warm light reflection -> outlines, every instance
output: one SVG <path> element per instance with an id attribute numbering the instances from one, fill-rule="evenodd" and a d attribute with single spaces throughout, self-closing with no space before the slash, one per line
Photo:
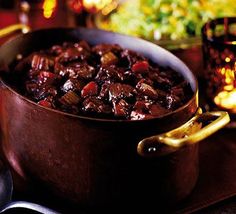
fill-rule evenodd
<path id="1" fill-rule="evenodd" d="M 230 62 L 231 61 L 230 57 L 226 57 L 225 60 L 225 62 Z"/>
<path id="2" fill-rule="evenodd" d="M 84 8 L 90 11 L 91 12 L 96 12 L 101 10 L 107 6 L 110 5 L 113 7 L 115 6 L 113 4 L 112 6 L 112 1 L 114 0 L 83 0 L 83 4 Z"/>
<path id="3" fill-rule="evenodd" d="M 236 89 L 231 90 L 233 91 L 223 91 L 218 94 L 214 99 L 214 101 L 217 105 L 229 110 L 236 113 Z"/>
<path id="4" fill-rule="evenodd" d="M 102 14 L 105 16 L 112 12 L 112 11 L 118 7 L 118 2 L 116 1 L 112 1 L 111 3 L 106 6 L 102 9 Z"/>
<path id="5" fill-rule="evenodd" d="M 43 7 L 43 13 L 44 17 L 49 19 L 49 17 L 50 19 L 57 5 L 57 0 L 44 0 Z"/>
<path id="6" fill-rule="evenodd" d="M 235 74 L 236 70 L 232 70 L 229 68 L 222 68 L 217 71 L 221 76 L 222 74 L 222 78 L 224 78 L 224 82 L 225 84 L 222 90 L 215 96 L 214 100 L 215 104 L 219 106 L 229 110 L 232 112 L 236 113 L 236 92 L 235 83 L 236 85 Z"/>
<path id="7" fill-rule="evenodd" d="M 68 6 L 73 12 L 77 13 L 81 13 L 83 9 L 82 0 L 67 0 L 67 4 Z"/>

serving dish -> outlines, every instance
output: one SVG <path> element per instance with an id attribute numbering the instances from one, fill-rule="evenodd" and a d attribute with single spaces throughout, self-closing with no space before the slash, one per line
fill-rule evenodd
<path id="1" fill-rule="evenodd" d="M 156 43 L 161 46 L 171 50 L 176 49 L 185 49 L 191 47 L 199 46 L 201 43 L 201 27 L 208 21 L 218 17 L 236 16 L 236 11 L 233 0 L 228 0 L 224 2 L 217 0 L 208 0 L 202 1 L 198 0 L 188 1 L 184 1 L 174 0 L 170 2 L 163 0 L 143 1 L 145 0 L 128 0 L 130 1 L 122 0 L 112 0 L 105 7 L 88 17 L 88 25 L 92 26 L 97 28 L 139 37 L 150 41 Z"/>
<path id="2" fill-rule="evenodd" d="M 197 142 L 215 132 L 229 122 L 229 115 L 225 112 L 215 112 L 203 114 L 199 114 L 198 107 L 198 91 L 197 80 L 185 64 L 176 57 L 166 50 L 152 43 L 136 38 L 96 29 L 79 28 L 75 29 L 65 28 L 53 28 L 30 32 L 12 39 L 0 47 L 0 61 L 1 83 L 0 98 L 1 102 L 0 109 L 2 146 L 6 157 L 13 169 L 23 178 L 38 182 L 58 195 L 78 204 L 93 208 L 99 207 L 105 209 L 130 206 L 134 208 L 158 206 L 176 203 L 186 197 L 193 189 L 198 177 L 198 146 Z M 11 71 L 15 60 L 19 53 L 24 56 L 34 51 L 46 48 L 54 44 L 70 41 L 74 42 L 83 39 L 92 44 L 105 43 L 117 43 L 124 47 L 136 51 L 162 66 L 168 66 L 181 73 L 189 83 L 194 93 L 192 97 L 188 103 L 172 112 L 153 119 L 137 121 L 96 119 L 69 114 L 40 106 L 17 93 L 8 83 L 6 74 Z M 205 126 L 204 121 L 213 122 Z"/>
<path id="3" fill-rule="evenodd" d="M 155 39 L 151 39 L 143 38 L 164 48 L 168 50 L 186 49 L 190 48 L 197 47 L 201 46 L 202 43 L 201 36 L 191 36 L 187 38 L 178 39 L 174 40 L 170 39 L 158 39 L 160 40 Z M 108 17 L 105 17 L 100 13 L 96 14 L 89 14 L 86 18 L 86 26 L 89 28 L 94 28 L 103 29 L 103 27 L 101 27 L 101 22 L 103 22 L 102 20 L 106 19 Z"/>

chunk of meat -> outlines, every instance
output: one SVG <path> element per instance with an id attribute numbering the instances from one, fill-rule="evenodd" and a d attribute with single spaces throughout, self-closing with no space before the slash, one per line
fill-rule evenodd
<path id="1" fill-rule="evenodd" d="M 157 99 L 158 95 L 155 89 L 151 86 L 145 83 L 141 80 L 136 86 L 137 89 L 144 95 L 149 97 L 153 99 Z"/>
<path id="2" fill-rule="evenodd" d="M 61 88 L 62 91 L 66 93 L 67 92 L 71 90 L 71 91 L 80 92 L 84 86 L 85 85 L 84 81 L 76 79 L 77 78 L 71 78 L 69 79 L 65 82 Z"/>
<path id="3" fill-rule="evenodd" d="M 129 68 L 130 67 L 138 61 L 142 61 L 146 59 L 144 58 L 146 57 L 142 56 L 136 52 L 135 52 L 131 50 L 126 49 L 122 51 L 121 54 L 121 58 L 122 60 L 126 60 L 128 64 Z"/>
<path id="4" fill-rule="evenodd" d="M 95 74 L 95 68 L 85 63 L 79 63 L 75 65 L 77 66 L 73 66 L 73 64 L 70 66 L 65 67 L 63 66 L 59 67 L 60 71 L 59 74 L 62 76 L 68 76 L 70 78 L 79 78 L 87 80 L 87 79 L 91 79 Z"/>
<path id="5" fill-rule="evenodd" d="M 91 112 L 96 113 L 111 114 L 112 110 L 111 106 L 104 104 L 105 103 L 101 100 L 95 97 L 89 97 L 85 99 L 83 103 L 83 108 L 82 110 L 87 113 Z"/>
<path id="6" fill-rule="evenodd" d="M 109 52 L 112 52 L 116 54 L 120 53 L 122 50 L 122 49 L 119 45 L 115 44 L 99 44 L 95 46 L 92 49 L 93 52 L 101 56 Z"/>
<path id="7" fill-rule="evenodd" d="M 113 83 L 115 84 L 111 84 L 109 88 L 109 99 L 110 101 L 113 100 L 123 99 L 126 100 L 130 98 L 133 98 L 135 93 L 136 93 L 136 91 L 132 86 L 125 84 L 117 83 Z"/>
<path id="8" fill-rule="evenodd" d="M 124 79 L 125 73 L 124 75 L 124 70 L 122 68 L 118 68 L 111 66 L 102 66 L 97 74 L 95 78 L 96 80 L 103 83 L 104 82 L 112 82 L 121 81 L 121 83 Z"/>
<path id="9" fill-rule="evenodd" d="M 130 106 L 125 100 L 121 99 L 121 100 L 116 103 L 117 102 L 113 102 L 113 107 L 115 116 L 118 117 L 127 117 L 129 113 Z"/>

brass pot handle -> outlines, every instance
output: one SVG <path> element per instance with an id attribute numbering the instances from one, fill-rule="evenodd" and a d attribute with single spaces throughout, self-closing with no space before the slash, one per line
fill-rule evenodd
<path id="1" fill-rule="evenodd" d="M 11 25 L 7 27 L 0 29 L 0 38 L 7 36 L 17 31 L 21 30 L 23 32 L 21 33 L 26 33 L 30 31 L 30 27 L 28 25 L 22 24 L 13 24 L 15 25 Z"/>
<path id="2" fill-rule="evenodd" d="M 144 139 L 139 142 L 137 148 L 137 152 L 140 156 L 147 157 L 154 157 L 166 155 L 178 150 L 179 148 L 196 143 L 211 135 L 226 125 L 230 120 L 229 114 L 224 111 L 219 111 L 202 113 L 202 110 L 199 108 L 195 116 L 187 122 L 181 126 L 175 129 L 165 133 L 158 135 L 150 137 Z"/>

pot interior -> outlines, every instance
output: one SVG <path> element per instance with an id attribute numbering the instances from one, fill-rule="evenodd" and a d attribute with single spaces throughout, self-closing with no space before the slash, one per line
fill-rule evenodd
<path id="1" fill-rule="evenodd" d="M 66 41 L 75 42 L 79 40 L 85 40 L 92 45 L 104 43 L 119 44 L 122 48 L 126 48 L 137 52 L 143 55 L 161 66 L 165 67 L 169 67 L 173 69 L 182 74 L 187 81 L 189 82 L 193 92 L 196 93 L 197 89 L 197 83 L 196 79 L 193 74 L 185 64 L 179 59 L 168 51 L 154 44 L 144 40 L 137 38 L 119 34 L 100 30 L 96 29 L 76 28 L 54 28 L 50 29 L 44 29 L 31 32 L 17 37 L 9 41 L 0 47 L 0 65 L 1 71 L 12 70 L 17 56 L 20 54 L 24 57 L 35 51 L 36 51 L 48 48 L 53 45 L 57 44 L 61 44 Z"/>

